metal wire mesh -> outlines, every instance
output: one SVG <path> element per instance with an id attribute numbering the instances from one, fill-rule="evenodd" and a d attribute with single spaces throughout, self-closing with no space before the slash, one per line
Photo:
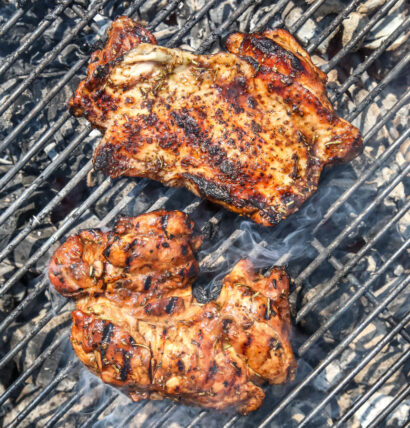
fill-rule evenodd
<path id="1" fill-rule="evenodd" d="M 363 230 L 365 244 L 354 254 L 340 254 L 340 247 L 365 221 L 409 174 L 409 164 L 405 165 L 390 176 L 374 198 L 329 240 L 323 231 L 340 209 L 354 196 L 360 197 L 360 188 L 408 142 L 408 129 L 405 129 L 385 151 L 378 156 L 356 181 L 327 208 L 314 230 L 315 235 L 311 243 L 317 254 L 299 271 L 295 281 L 295 294 L 326 264 L 332 266 L 333 274 L 297 312 L 296 323 L 299 324 L 316 310 L 334 288 L 346 287 L 345 280 L 352 288 L 349 296 L 296 350 L 301 357 L 363 298 L 366 311 L 357 322 L 354 329 L 305 376 L 287 390 L 287 394 L 269 405 L 269 411 L 259 418 L 250 415 L 248 424 L 266 426 L 275 421 L 291 402 L 355 341 L 360 334 L 377 318 L 386 325 L 386 332 L 359 365 L 345 370 L 343 378 L 314 403 L 314 408 L 299 422 L 299 426 L 314 424 L 316 415 L 371 361 L 390 343 L 400 337 L 404 345 L 394 364 L 379 377 L 336 422 L 336 426 L 341 426 L 395 373 L 403 368 L 409 357 L 409 334 L 405 328 L 410 319 L 408 310 L 399 320 L 388 306 L 408 288 L 409 278 L 403 273 L 389 284 L 389 293 L 380 299 L 371 289 L 376 282 L 388 282 L 384 275 L 408 249 L 409 239 L 403 241 L 402 245 L 389 252 L 364 283 L 356 277 L 354 271 L 366 255 L 375 248 L 408 212 L 409 200 L 383 219 L 383 225 L 377 230 Z M 49 163 L 33 182 L 18 195 L 0 215 L 0 226 L 6 223 L 40 186 L 45 185 L 54 174 L 92 134 L 91 126 L 74 121 L 65 110 L 61 116 L 38 134 L 30 146 L 0 180 L 0 188 L 6 196 L 13 192 L 13 181 L 66 123 L 72 122 L 77 134 Z M 69 233 L 82 217 L 106 195 L 127 188 L 120 203 L 106 213 L 98 225 L 105 226 L 133 200 L 141 196 L 149 184 L 147 180 L 132 181 L 124 179 L 115 182 L 106 178 L 60 222 L 56 231 L 5 278 L 0 290 L 0 296 L 4 297 L 57 242 Z M 29 50 L 58 17 L 64 19 L 64 12 L 70 8 L 77 14 L 76 25 L 53 49 L 30 70 L 26 78 L 4 97 L 0 105 L 0 114 L 5 114 L 56 57 L 72 42 L 77 43 L 76 39 L 108 2 L 99 0 L 84 8 L 68 0 L 58 4 L 37 27 L 1 65 L 0 74 L 7 72 L 23 53 Z M 0 260 L 4 260 L 14 250 L 34 231 L 40 229 L 53 211 L 88 176 L 93 166 L 88 161 L 65 184 L 58 193 L 30 218 L 0 250 Z M 43 114 L 52 99 L 58 95 L 83 68 L 89 58 L 85 55 L 66 71 L 61 79 L 7 134 L 0 143 L 0 151 L 6 151 L 12 143 L 16 144 L 37 117 Z M 359 79 L 398 37 L 408 31 L 408 18 L 355 68 L 348 78 L 331 92 L 331 101 L 342 101 L 348 90 L 353 94 L 355 86 Z M 396 62 L 365 96 L 349 110 L 340 107 L 348 121 L 363 116 L 387 86 L 401 75 L 409 60 L 408 54 Z M 333 70 L 383 17 L 389 14 L 398 1 L 391 0 L 385 2 L 375 11 L 357 34 L 321 67 L 326 72 Z M 0 405 L 4 404 L 13 394 L 57 348 L 66 343 L 66 333 L 62 332 L 10 386 L 0 397 Z M 42 400 L 46 400 L 59 383 L 79 364 L 75 361 L 67 364 L 32 400 L 11 422 L 11 426 L 18 426 Z M 33 287 L 32 291 L 1 320 L 0 329 L 2 335 L 48 288 L 47 278 L 43 277 Z M 217 40 L 228 32 L 239 18 L 250 8 L 260 6 L 262 1 L 243 1 L 221 26 L 214 28 L 210 36 L 199 46 L 198 53 L 207 52 Z M 4 367 L 27 346 L 66 304 L 61 302 L 46 314 L 41 321 L 27 332 L 23 340 L 1 357 L 0 368 Z M 342 21 L 357 8 L 360 2 L 354 0 L 335 16 L 325 29 L 305 43 L 311 54 L 333 33 L 339 31 Z M 207 2 L 166 41 L 167 46 L 177 46 L 198 22 L 210 14 L 218 2 Z M 395 116 L 409 101 L 408 90 L 378 123 L 364 135 L 364 143 L 369 143 Z M 202 267 L 210 266 L 244 235 L 244 229 L 234 229 L 225 237 L 224 244 L 200 262 Z M 369 426 L 375 426 L 392 414 L 407 396 L 409 388 L 404 386 L 371 422 Z M 87 391 L 84 387 L 61 404 L 47 422 L 47 426 L 54 426 Z M 170 1 L 160 9 L 148 26 L 152 32 L 179 7 L 181 1 Z M 276 18 L 281 23 L 280 15 L 289 2 L 281 1 L 267 8 L 264 19 L 250 30 L 259 30 Z M 166 426 L 180 406 L 167 403 L 158 415 L 150 420 L 149 427 Z M 84 422 L 82 426 L 91 426 L 106 410 L 115 405 L 118 396 L 113 391 Z M 147 200 L 142 207 L 147 211 L 167 206 L 179 190 L 170 189 L 154 200 Z M 319 0 L 305 10 L 288 29 L 296 34 L 324 2 Z M 26 9 L 20 8 L 0 27 L 0 35 L 4 35 L 24 16 Z M 191 420 L 183 422 L 189 427 L 198 426 L 209 417 L 210 411 L 196 411 Z M 224 213 L 222 209 L 207 219 L 203 227 L 224 222 Z M 125 426 L 149 404 L 140 402 L 122 422 Z M 133 17 L 144 4 L 143 0 L 130 5 L 123 13 Z M 228 415 L 221 424 L 227 427 L 243 421 L 243 417 Z M 201 205 L 201 201 L 191 198 L 190 204 L 179 208 L 191 213 Z M 99 33 L 93 40 L 101 39 Z"/>

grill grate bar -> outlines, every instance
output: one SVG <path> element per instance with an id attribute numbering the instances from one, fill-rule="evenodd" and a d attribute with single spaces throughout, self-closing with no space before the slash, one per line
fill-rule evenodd
<path id="1" fill-rule="evenodd" d="M 127 426 L 137 414 L 144 406 L 144 403 L 140 401 L 130 413 L 127 417 L 123 423 L 123 426 Z"/>
<path id="2" fill-rule="evenodd" d="M 382 338 L 378 343 L 355 368 L 351 370 L 349 374 L 345 376 L 341 382 L 329 393 L 327 395 L 308 415 L 304 418 L 299 426 L 300 427 L 306 426 L 307 422 L 311 420 L 331 399 L 363 369 L 394 337 L 410 320 L 410 312 L 408 312 L 406 317 L 393 329 Z M 386 407 L 383 412 L 387 415 L 391 411 L 389 410 L 386 414 L 385 412 L 389 409 Z"/>
<path id="3" fill-rule="evenodd" d="M 248 8 L 254 4 L 256 5 L 260 4 L 263 0 L 243 0 L 240 7 L 230 16 L 230 18 L 214 31 L 210 35 L 207 40 L 202 43 L 197 53 L 201 54 L 208 50 L 212 45 L 218 38 L 220 36 L 231 26 L 233 22 L 245 12 Z"/>
<path id="4" fill-rule="evenodd" d="M 305 11 L 291 27 L 289 27 L 289 31 L 293 33 L 294 34 L 296 34 L 299 30 L 312 15 L 326 0 L 318 0 L 314 2 L 313 2 L 309 8 Z"/>
<path id="5" fill-rule="evenodd" d="M 408 52 L 395 66 L 375 88 L 356 106 L 353 109 L 348 116 L 347 121 L 353 121 L 365 108 L 369 106 L 372 101 L 383 91 L 390 82 L 399 76 L 399 75 L 406 66 L 410 60 L 410 52 Z"/>
<path id="6" fill-rule="evenodd" d="M 343 268 L 337 272 L 335 276 L 328 282 L 324 288 L 316 294 L 320 294 L 320 298 L 325 297 L 328 292 L 337 284 L 339 280 L 348 274 L 353 268 L 372 247 L 389 229 L 392 226 L 409 210 L 410 205 L 410 201 L 408 201 L 367 243 L 361 248 L 359 252 L 346 263 L 343 264 Z M 296 319 L 298 324 L 319 300 L 315 300 L 310 306 L 310 301 L 302 308 Z M 321 253 L 326 250 L 315 238 L 314 243 L 319 252 Z M 308 308 L 304 308 L 308 306 Z"/>
<path id="7" fill-rule="evenodd" d="M 374 309 L 351 333 L 347 335 L 345 339 L 337 345 L 319 365 L 296 387 L 282 399 L 278 406 L 274 410 L 259 426 L 264 427 L 293 400 L 302 389 L 315 378 L 318 373 L 319 373 L 344 350 L 348 347 L 351 342 L 367 327 L 378 314 L 406 288 L 410 282 L 410 277 L 408 277 L 403 281 L 396 280 L 394 285 L 390 289 L 390 295 Z M 402 320 L 395 329 L 402 328 L 410 319 L 410 312 Z"/>
<path id="8" fill-rule="evenodd" d="M 171 38 L 166 44 L 166 46 L 175 46 L 192 28 L 196 23 L 200 21 L 203 16 L 217 3 L 217 0 L 211 0 L 206 3 L 197 13 L 189 18 L 185 23 Z"/>
<path id="9" fill-rule="evenodd" d="M 385 152 L 376 159 L 369 168 L 361 174 L 358 180 L 335 201 L 325 214 L 313 231 L 315 234 L 321 226 L 327 222 L 327 221 L 341 205 L 345 203 L 348 198 L 380 167 L 403 142 L 399 139 L 397 140 L 387 148 Z M 373 128 L 368 132 L 364 138 L 364 145 L 389 121 L 391 117 L 397 113 L 410 99 L 410 90 L 408 90 L 404 96 L 395 104 L 386 116 Z M 409 130 L 406 130 L 404 134 L 407 139 Z"/>
<path id="10" fill-rule="evenodd" d="M 28 378 L 41 363 L 45 361 L 63 341 L 68 337 L 68 333 L 63 333 L 39 356 L 35 359 L 31 366 L 24 371 L 0 397 L 0 407 L 9 398 L 16 389 L 22 385 L 24 381 Z"/>
<path id="11" fill-rule="evenodd" d="M 166 17 L 170 15 L 172 11 L 176 8 L 181 1 L 182 0 L 171 0 L 169 4 L 159 13 L 157 15 L 155 19 L 151 22 L 147 28 L 150 32 L 151 31 L 163 21 Z"/>
<path id="12" fill-rule="evenodd" d="M 166 420 L 169 416 L 177 407 L 177 405 L 173 403 L 171 403 L 163 410 L 162 410 L 160 418 L 150 424 L 148 428 L 155 428 L 159 427 L 162 423 L 166 421 Z"/>
<path id="13" fill-rule="evenodd" d="M 59 312 L 68 302 L 64 302 L 58 304 L 54 310 L 55 311 L 50 311 L 38 322 L 37 322 L 35 327 L 12 349 L 0 360 L 0 370 L 3 369 L 6 364 L 37 334 L 50 320 L 54 318 L 55 314 Z M 43 292 L 46 287 L 42 289 Z"/>
<path id="14" fill-rule="evenodd" d="M 121 211 L 125 207 L 139 194 L 143 191 L 148 184 L 148 180 L 142 179 L 132 188 L 128 195 L 122 198 L 119 202 L 103 219 L 98 225 L 98 227 L 102 227 L 107 224 L 117 216 Z"/>
<path id="15" fill-rule="evenodd" d="M 335 428 L 339 427 L 351 417 L 380 387 L 382 385 L 396 372 L 399 370 L 410 357 L 410 348 L 400 357 L 396 361 L 390 368 L 386 370 L 382 376 L 378 379 L 366 393 L 362 395 L 344 415 L 336 422 Z"/>
<path id="16" fill-rule="evenodd" d="M 31 159 L 48 141 L 54 134 L 57 130 L 61 128 L 68 119 L 70 119 L 70 113 L 67 111 L 62 114 L 62 116 L 46 131 L 42 135 L 30 148 L 6 174 L 1 177 L 0 182 L 0 192 L 10 181 Z"/>
<path id="17" fill-rule="evenodd" d="M 48 428 L 56 426 L 55 424 L 59 421 L 72 406 L 86 390 L 87 388 L 84 386 L 62 405 L 60 405 L 58 409 L 42 428 Z"/>
<path id="18" fill-rule="evenodd" d="M 24 309 L 38 296 L 44 291 L 47 285 L 47 281 L 44 276 L 35 286 L 32 292 L 21 301 L 18 306 L 17 306 L 10 312 L 6 318 L 4 318 L 0 324 L 0 333 L 4 334 L 3 333 L 5 329 L 9 326 L 11 322 L 15 321 L 19 315 L 23 313 Z"/>
<path id="19" fill-rule="evenodd" d="M 0 225 L 4 223 L 9 217 L 15 213 L 15 212 L 39 186 L 57 169 L 59 165 L 69 157 L 74 149 L 79 146 L 82 142 L 87 136 L 90 131 L 90 126 L 88 126 L 75 138 L 74 138 L 68 146 L 54 158 L 53 162 L 49 164 L 33 182 L 28 188 L 26 188 L 20 196 L 0 215 Z"/>
<path id="20" fill-rule="evenodd" d="M 307 278 L 331 253 L 356 226 L 387 196 L 408 173 L 410 169 L 410 164 L 408 164 L 403 171 L 393 176 L 389 183 L 366 208 L 332 241 L 332 243 L 327 246 L 324 252 L 319 254 L 299 275 L 296 281 L 298 283 Z"/>
<path id="21" fill-rule="evenodd" d="M 89 418 L 79 427 L 81 428 L 86 428 L 90 427 L 107 408 L 118 398 L 119 394 L 117 393 L 118 394 L 114 394 L 104 403 L 95 411 L 91 414 Z"/>
<path id="22" fill-rule="evenodd" d="M 0 262 L 31 232 L 44 220 L 47 216 L 74 188 L 88 173 L 92 168 L 92 164 L 90 160 L 67 184 L 40 212 L 37 216 L 33 216 L 24 228 L 13 239 L 10 243 L 9 242 L 0 253 Z M 0 289 L 0 298 L 2 294 L 1 287 Z"/>
<path id="23" fill-rule="evenodd" d="M 410 238 L 402 244 L 402 245 L 388 260 L 383 263 L 364 285 L 359 284 L 360 288 L 323 324 L 316 331 L 298 350 L 299 354 L 302 355 L 332 326 L 334 322 L 364 294 L 368 291 L 373 284 L 391 265 L 410 245 Z M 332 279 L 331 283 L 335 285 L 341 277 L 345 276 L 343 269 L 336 273 L 338 274 Z M 400 213 L 402 217 L 407 212 L 410 205 L 410 200 L 407 205 L 407 209 Z M 303 318 L 297 318 L 296 320 L 297 324 Z M 326 288 L 328 292 L 332 287 L 329 288 L 327 283 Z M 357 263 L 356 257 L 352 259 Z M 338 279 L 337 281 L 333 281 L 334 278 Z M 349 260 L 349 265 L 351 264 Z"/>
<path id="24" fill-rule="evenodd" d="M 407 396 L 410 392 L 410 386 L 409 384 L 406 388 L 397 394 L 395 396 L 389 404 L 368 426 L 368 428 L 372 428 L 375 427 L 380 426 L 379 424 L 402 402 Z"/>
<path id="25" fill-rule="evenodd" d="M 69 7 L 81 18 L 84 18 L 85 14 L 85 13 L 84 9 L 83 9 L 75 4 Z M 96 33 L 94 34 L 100 35 L 100 28 L 93 22 L 92 21 L 89 25 L 89 27 Z"/>
<path id="26" fill-rule="evenodd" d="M 49 248 L 62 237 L 69 227 L 73 225 L 76 220 L 80 218 L 93 203 L 103 194 L 108 190 L 111 184 L 111 180 L 107 177 L 103 182 L 84 202 L 81 206 L 70 212 L 62 226 L 38 249 L 36 253 L 31 256 L 22 267 L 18 269 L 2 287 L 0 290 L 0 296 L 14 284 L 19 279 L 27 272 L 28 268 L 38 261 L 41 256 L 46 253 Z"/>
<path id="27" fill-rule="evenodd" d="M 0 28 L 0 37 L 2 37 L 10 28 L 14 26 L 14 25 L 19 19 L 19 18 L 23 16 L 25 12 L 23 9 L 18 9 L 8 21 L 3 24 Z"/>
<path id="28" fill-rule="evenodd" d="M 198 422 L 202 420 L 208 413 L 207 411 L 202 410 L 191 422 L 190 424 L 185 427 L 186 428 L 194 428 L 196 427 Z"/>
<path id="29" fill-rule="evenodd" d="M 0 76 L 19 58 L 21 54 L 26 52 L 31 46 L 46 30 L 59 16 L 67 7 L 74 0 L 63 0 L 52 12 L 46 15 L 36 28 L 24 42 L 12 53 L 2 60 L 2 63 L 0 67 Z"/>
<path id="30" fill-rule="evenodd" d="M 76 364 L 69 362 L 66 367 L 62 369 L 58 375 L 36 396 L 23 411 L 19 413 L 12 423 L 10 424 L 8 428 L 13 428 L 18 427 L 20 423 L 38 404 L 44 398 L 54 389 L 56 385 L 68 376 L 70 371 Z"/>
<path id="31" fill-rule="evenodd" d="M 45 55 L 43 59 L 20 85 L 10 94 L 8 98 L 0 107 L 0 115 L 4 113 L 5 111 L 17 98 L 36 78 L 47 65 L 57 57 L 57 56 L 68 44 L 87 24 L 109 0 L 96 0 L 95 4 L 69 33 L 66 37 L 59 42 L 49 53 Z M 87 62 L 88 58 L 80 61 Z"/>
<path id="32" fill-rule="evenodd" d="M 332 33 L 338 29 L 338 27 L 341 23 L 347 16 L 360 2 L 360 0 L 352 0 L 338 15 L 326 29 L 319 35 L 313 38 L 310 42 L 306 50 L 310 54 Z M 399 1 L 397 0 L 390 0 L 393 2 Z"/>
<path id="33" fill-rule="evenodd" d="M 406 241 L 392 256 L 389 257 L 388 261 L 383 264 L 383 271 L 385 271 L 391 265 L 394 260 L 402 254 L 409 245 L 410 241 Z M 366 290 L 363 296 L 374 306 L 378 304 L 378 301 L 371 290 L 366 285 Z M 385 313 L 384 321 L 391 326 L 396 326 L 396 321 L 390 311 L 389 312 L 386 308 Z M 329 260 L 330 263 L 334 268 L 339 270 L 343 268 L 343 266 L 333 255 Z M 358 279 L 352 274 L 348 274 L 347 278 L 353 285 L 357 287 L 362 288 L 362 286 Z M 401 334 L 406 341 L 410 343 L 410 335 L 405 331 L 401 332 Z M 319 249 L 323 248 L 321 244 L 316 240 L 313 242 L 313 246 Z M 380 276 L 383 272 L 380 274 L 377 275 Z"/>
<path id="34" fill-rule="evenodd" d="M 265 14 L 264 16 L 251 32 L 259 32 L 263 30 L 266 26 L 271 18 L 272 18 L 277 14 L 283 10 L 284 8 L 289 2 L 285 0 L 279 0 L 274 6 L 273 4 L 272 10 Z M 277 24 L 272 24 L 274 25 L 273 26 L 269 28 L 273 28 L 277 27 Z M 282 22 L 282 20 L 279 16 L 279 21 Z"/>
<path id="35" fill-rule="evenodd" d="M 353 84 L 359 80 L 361 74 L 383 53 L 391 43 L 397 39 L 401 34 L 408 30 L 410 22 L 410 18 L 407 18 L 405 22 L 397 28 L 381 43 L 380 47 L 373 51 L 372 54 L 367 57 L 365 61 L 360 63 L 358 67 L 351 73 L 346 81 L 341 86 L 336 89 L 330 98 L 331 101 L 334 102 L 338 101 L 344 92 Z"/>
<path id="36" fill-rule="evenodd" d="M 322 69 L 327 74 L 339 61 L 343 57 L 350 52 L 356 45 L 368 32 L 373 26 L 375 24 L 379 22 L 397 2 L 399 0 L 389 0 L 377 11 L 363 28 L 326 64 Z"/>
<path id="37" fill-rule="evenodd" d="M 13 130 L 0 144 L 0 151 L 2 151 L 12 143 L 16 138 L 31 121 L 41 113 L 42 113 L 44 108 L 50 101 L 71 79 L 80 69 L 86 62 L 86 59 L 82 59 L 75 64 L 64 76 L 53 89 L 50 90 L 47 94 L 25 117 Z"/>

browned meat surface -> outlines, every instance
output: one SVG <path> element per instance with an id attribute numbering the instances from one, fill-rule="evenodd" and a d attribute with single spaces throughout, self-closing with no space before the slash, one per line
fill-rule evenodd
<path id="1" fill-rule="evenodd" d="M 326 76 L 312 62 L 309 56 L 289 33 L 283 30 L 271 30 L 258 34 L 232 34 L 227 41 L 228 53 L 223 52 L 212 55 L 195 55 L 185 51 L 157 46 L 154 37 L 130 18 L 120 17 L 112 24 L 105 47 L 93 54 L 86 78 L 80 85 L 70 103 L 71 111 L 78 116 L 83 115 L 105 134 L 94 154 L 94 167 L 113 177 L 125 175 L 152 178 L 170 186 L 185 186 L 196 193 L 265 225 L 273 225 L 295 211 L 316 190 L 321 171 L 326 165 L 351 159 L 360 151 L 362 142 L 359 130 L 335 114 L 325 94 Z"/>
<path id="2" fill-rule="evenodd" d="M 91 294 L 101 291 L 114 292 L 124 294 L 133 291 L 146 291 L 152 294 L 170 289 L 183 288 L 191 284 L 197 276 L 198 266 L 194 254 L 201 242 L 200 236 L 193 236 L 193 223 L 186 214 L 178 211 L 158 211 L 131 218 L 120 218 L 111 232 L 104 232 L 99 229 L 82 230 L 78 235 L 71 236 L 57 250 L 52 257 L 49 266 L 49 273 L 51 281 L 60 293 L 68 297 L 86 293 Z"/>
<path id="3" fill-rule="evenodd" d="M 83 232 L 69 239 L 55 252 L 50 264 L 49 273 L 51 281 L 58 291 L 77 299 L 73 320 L 71 339 L 74 350 L 82 362 L 105 382 L 123 389 L 133 400 L 170 398 L 176 401 L 218 409 L 235 408 L 244 414 L 259 408 L 265 396 L 261 384 L 267 381 L 272 384 L 282 383 L 294 377 L 296 365 L 289 339 L 290 331 L 290 319 L 288 303 L 289 279 L 283 268 L 274 268 L 267 278 L 255 271 L 249 261 L 241 260 L 224 279 L 220 295 L 216 301 L 201 305 L 193 298 L 191 285 L 196 276 L 197 266 L 193 254 L 200 240 L 192 236 L 192 224 L 184 214 L 176 212 L 169 213 L 167 226 L 159 227 L 167 213 L 162 211 L 120 221 L 113 231 L 105 234 L 117 244 L 115 254 L 106 250 L 109 246 L 84 241 Z M 148 225 L 153 225 L 149 238 L 156 246 L 138 247 L 137 263 L 132 268 L 122 267 L 122 271 L 127 275 L 148 277 L 146 271 L 148 265 L 149 277 L 156 278 L 153 266 L 161 267 L 166 258 L 169 271 L 173 272 L 175 267 L 189 263 L 195 267 L 188 276 L 182 273 L 177 281 L 173 274 L 162 280 L 152 279 L 155 288 L 136 286 L 120 277 L 114 282 L 110 272 L 111 266 L 116 266 L 134 253 L 129 243 L 149 234 Z M 176 239 L 171 258 L 161 243 L 171 243 Z M 89 266 L 95 266 L 96 260 L 102 264 L 101 272 L 91 274 Z M 182 245 L 190 250 L 182 258 Z M 75 237 L 82 242 L 82 249 L 78 249 Z M 115 257 L 117 265 L 111 265 L 110 257 Z"/>

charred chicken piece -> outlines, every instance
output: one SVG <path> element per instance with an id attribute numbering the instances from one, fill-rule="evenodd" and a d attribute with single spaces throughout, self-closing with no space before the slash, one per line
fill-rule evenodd
<path id="1" fill-rule="evenodd" d="M 184 213 L 160 211 L 118 221 L 112 232 L 86 231 L 69 238 L 55 253 L 50 261 L 49 274 L 51 282 L 60 293 L 76 299 L 71 338 L 73 348 L 82 362 L 105 382 L 121 388 L 134 400 L 170 398 L 174 400 L 216 409 L 234 408 L 245 414 L 258 408 L 264 399 L 264 393 L 260 385 L 266 381 L 272 384 L 282 383 L 293 378 L 296 366 L 289 339 L 290 321 L 288 302 L 289 279 L 283 268 L 274 268 L 268 278 L 258 274 L 247 259 L 240 261 L 224 279 L 220 295 L 215 302 L 200 304 L 193 298 L 191 285 L 197 273 L 197 263 L 193 254 L 201 240 L 193 236 L 193 224 Z M 146 287 L 147 278 L 151 278 L 150 287 Z"/>
<path id="2" fill-rule="evenodd" d="M 126 17 L 120 17 L 112 24 L 105 47 L 93 54 L 86 78 L 80 85 L 70 103 L 71 111 L 78 116 L 83 115 L 105 134 L 94 154 L 94 167 L 113 177 L 126 176 L 149 177 L 170 186 L 185 186 L 193 192 L 264 225 L 273 225 L 295 211 L 316 190 L 322 169 L 327 165 L 351 159 L 361 151 L 362 140 L 358 129 L 335 114 L 325 92 L 326 76 L 312 62 L 309 56 L 289 33 L 283 30 L 272 30 L 257 34 L 232 34 L 227 41 L 228 53 L 223 52 L 212 55 L 195 55 L 185 51 L 157 46 L 154 37 L 138 24 Z"/>
<path id="3" fill-rule="evenodd" d="M 49 266 L 49 274 L 51 282 L 60 293 L 66 297 L 102 292 L 113 293 L 126 299 L 131 298 L 133 291 L 145 291 L 147 295 L 161 293 L 171 289 L 183 288 L 192 283 L 197 276 L 198 266 L 194 254 L 201 242 L 201 237 L 193 234 L 194 225 L 187 215 L 178 211 L 156 211 L 136 217 L 119 219 L 111 232 L 104 232 L 99 229 L 84 230 L 75 236 L 71 236 L 56 251 L 52 257 Z"/>

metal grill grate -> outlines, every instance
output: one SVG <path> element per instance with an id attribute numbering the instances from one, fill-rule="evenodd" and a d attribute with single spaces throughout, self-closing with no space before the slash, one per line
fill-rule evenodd
<path id="1" fill-rule="evenodd" d="M 20 370 L 0 396 L 0 405 L 6 410 L 16 406 L 15 418 L 6 421 L 12 427 L 39 423 L 30 417 L 40 404 L 48 403 L 50 411 L 43 425 L 48 427 L 75 422 L 77 426 L 88 427 L 103 419 L 108 427 L 113 416 L 115 424 L 157 427 L 177 423 L 181 426 L 275 426 L 285 417 L 295 426 L 339 426 L 363 419 L 357 416 L 395 375 L 400 375 L 387 400 L 373 410 L 363 425 L 376 426 L 389 420 L 406 421 L 395 414 L 410 410 L 403 403 L 409 393 L 407 373 L 410 354 L 410 335 L 406 328 L 410 320 L 408 305 L 408 246 L 410 241 L 404 227 L 410 204 L 406 197 L 389 210 L 381 208 L 399 187 L 408 185 L 409 164 L 396 162 L 397 152 L 405 154 L 410 130 L 400 127 L 385 147 L 382 133 L 409 105 L 408 89 L 364 133 L 364 143 L 378 154 L 371 156 L 366 153 L 351 166 L 342 167 L 334 174 L 326 174 L 317 195 L 297 214 L 274 229 L 258 233 L 257 246 L 269 248 L 272 242 L 285 241 L 293 225 L 309 216 L 316 203 L 328 200 L 317 220 L 308 224 L 304 232 L 311 240 L 300 243 L 299 251 L 306 245 L 306 254 L 296 257 L 293 248 L 273 262 L 288 263 L 295 281 L 292 303 L 297 309 L 295 330 L 297 334 L 295 348 L 300 362 L 304 361 L 295 383 L 269 392 L 262 409 L 249 417 L 186 408 L 169 402 L 129 404 L 120 393 L 107 388 L 98 396 L 99 383 L 93 380 L 80 381 L 61 403 L 52 402 L 53 395 L 62 383 L 78 375 L 81 364 L 71 355 L 20 407 L 16 400 L 25 383 L 34 378 L 45 362 L 67 350 L 67 322 L 51 340 L 39 349 L 32 362 Z M 99 24 L 121 13 L 137 18 L 144 8 L 152 18 L 147 26 L 165 46 L 179 46 L 204 19 L 210 24 L 220 1 L 205 2 L 181 25 L 162 25 L 173 20 L 184 4 L 178 0 L 153 2 L 152 9 L 142 0 L 126 4 L 108 0 L 89 2 L 63 0 L 44 12 L 43 19 L 1 63 L 1 78 L 11 78 L 14 64 L 34 58 L 23 78 L 4 92 L 0 101 L 0 113 L 6 119 L 0 149 L 6 169 L 0 180 L 0 197 L 7 201 L 0 215 L 0 227 L 8 228 L 21 209 L 31 203 L 41 189 L 52 189 L 54 177 L 83 150 L 90 159 L 92 144 L 98 137 L 91 127 L 70 117 L 63 100 L 56 115 L 54 99 L 66 99 L 88 61 L 88 53 L 81 50 L 84 38 L 95 42 L 103 38 L 104 28 Z M 163 207 L 181 209 L 195 217 L 201 209 L 208 218 L 199 218 L 203 231 L 216 228 L 214 242 L 223 237 L 218 246 L 201 260 L 203 271 L 210 270 L 249 233 L 229 213 L 213 208 L 182 190 L 166 189 L 147 180 L 103 179 L 81 195 L 80 200 L 55 221 L 53 231 L 19 261 L 10 266 L 10 256 L 22 251 L 26 240 L 50 223 L 50 218 L 88 178 L 93 166 L 88 160 L 71 171 L 63 185 L 36 206 L 3 242 L 0 259 L 6 266 L 0 297 L 6 302 L 11 298 L 16 302 L 2 306 L 0 329 L 5 351 L 0 354 L 0 371 L 12 366 L 60 313 L 69 312 L 69 303 L 58 299 L 51 305 L 47 278 L 40 275 L 52 247 L 79 225 L 106 226 L 120 213 L 138 213 Z M 208 52 L 221 37 L 238 27 L 242 16 L 263 10 L 262 18 L 246 31 L 259 31 L 266 27 L 282 26 L 297 36 L 308 23 L 314 22 L 314 35 L 303 42 L 311 55 L 332 36 L 340 33 L 343 22 L 366 3 L 352 0 L 323 27 L 313 18 L 325 1 L 317 0 L 308 7 L 304 2 L 279 1 L 273 5 L 261 0 L 244 0 L 196 47 L 199 53 Z M 372 107 L 396 85 L 410 59 L 408 52 L 385 66 L 382 77 L 371 77 L 369 71 L 390 46 L 408 31 L 410 21 L 407 17 L 380 44 L 353 67 L 342 81 L 333 82 L 329 98 L 336 103 L 342 116 L 364 128 Z M 327 73 L 345 69 L 347 58 L 364 38 L 385 18 L 392 16 L 400 0 L 378 1 L 378 8 L 369 12 L 363 25 L 343 47 L 337 49 L 321 67 Z M 46 76 L 50 65 L 68 49 L 81 51 L 78 58 L 63 70 L 58 81 L 13 120 L 9 113 L 25 100 L 24 95 Z M 55 23 L 68 21 L 73 25 L 43 58 L 36 58 L 36 45 Z M 12 29 L 27 18 L 34 2 L 23 2 L 0 28 L 0 34 L 4 39 Z M 346 390 L 390 352 L 391 362 L 354 390 L 356 395 L 342 408 Z M 43 152 L 49 157 L 36 178 L 20 187 L 19 182 Z M 353 365 L 342 364 L 357 343 L 367 343 L 363 358 Z M 387 167 L 392 171 L 369 197 L 366 186 Z M 332 184 L 338 173 L 349 183 L 326 198 L 326 182 Z M 54 137 L 69 126 L 72 133 L 64 144 L 48 148 Z M 323 386 L 323 374 L 338 361 L 337 378 Z M 12 343 L 8 331 L 22 328 L 23 335 Z M 300 10 L 299 16 L 289 23 L 286 18 L 295 8 Z M 366 72 L 368 92 L 362 96 L 363 76 Z M 372 252 L 378 254 L 371 269 L 367 258 Z M 97 396 L 93 403 L 87 401 L 91 386 Z M 119 195 L 114 204 L 107 204 L 108 210 L 98 206 Z M 23 151 L 12 150 L 24 144 L 28 147 Z M 351 328 L 347 330 L 345 319 L 351 318 Z M 333 414 L 329 406 L 343 409 Z M 376 327 L 381 335 L 369 334 Z M 301 411 L 301 401 L 309 406 Z M 328 345 L 330 333 L 335 340 Z"/>

